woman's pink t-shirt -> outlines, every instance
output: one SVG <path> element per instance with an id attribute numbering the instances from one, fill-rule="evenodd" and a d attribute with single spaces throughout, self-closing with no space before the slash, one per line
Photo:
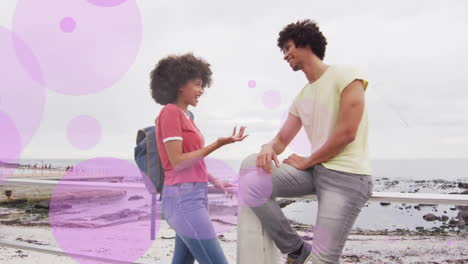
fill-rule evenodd
<path id="1" fill-rule="evenodd" d="M 201 149 L 204 145 L 204 138 L 200 131 L 192 120 L 179 108 L 173 104 L 168 104 L 161 109 L 160 113 L 156 119 L 156 132 L 158 152 L 160 157 L 161 162 L 165 172 L 164 185 L 173 185 L 178 183 L 191 182 L 208 182 L 208 173 L 203 158 L 199 158 L 181 163 L 175 168 L 173 168 L 169 160 L 164 143 L 173 140 L 178 140 L 182 141 L 182 152 L 185 153 Z"/>

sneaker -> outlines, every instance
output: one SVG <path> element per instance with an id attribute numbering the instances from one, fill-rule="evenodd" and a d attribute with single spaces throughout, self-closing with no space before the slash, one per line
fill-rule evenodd
<path id="1" fill-rule="evenodd" d="M 296 255 L 288 254 L 287 259 L 285 264 L 303 264 L 307 263 L 310 259 L 312 255 L 312 246 L 309 244 L 305 242 L 304 242 L 303 246 L 299 255 Z"/>

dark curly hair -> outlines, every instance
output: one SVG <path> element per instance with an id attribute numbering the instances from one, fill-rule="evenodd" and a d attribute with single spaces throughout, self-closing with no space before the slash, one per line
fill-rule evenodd
<path id="1" fill-rule="evenodd" d="M 287 41 L 292 40 L 296 47 L 305 47 L 309 45 L 313 53 L 322 60 L 324 59 L 327 42 L 326 38 L 324 36 L 315 22 L 308 19 L 304 20 L 295 22 L 297 23 L 292 23 L 283 28 L 279 35 L 277 42 L 278 47 L 283 50 L 284 46 Z"/>
<path id="2" fill-rule="evenodd" d="M 172 55 L 160 60 L 150 74 L 151 81 L 150 86 L 152 98 L 159 104 L 164 105 L 175 102 L 177 99 L 179 89 L 185 85 L 190 80 L 197 78 L 201 78 L 203 88 L 210 86 L 212 81 L 211 77 L 212 73 L 210 69 L 210 64 L 204 60 L 196 57 L 191 53 L 178 56 Z"/>

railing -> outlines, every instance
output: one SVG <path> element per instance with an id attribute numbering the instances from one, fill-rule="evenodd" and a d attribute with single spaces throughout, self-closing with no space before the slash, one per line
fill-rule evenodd
<path id="1" fill-rule="evenodd" d="M 257 217 L 249 207 L 239 207 L 237 238 L 237 264 L 251 263 L 262 264 L 273 264 L 277 262 L 280 253 L 267 233 L 266 233 Z M 411 193 L 400 193 L 378 192 L 374 192 L 369 202 L 388 202 L 407 203 L 430 204 L 442 204 L 468 206 L 468 195 L 446 194 Z M 316 200 L 316 195 L 308 195 L 303 197 L 287 198 L 285 199 L 295 199 L 299 198 Z"/>

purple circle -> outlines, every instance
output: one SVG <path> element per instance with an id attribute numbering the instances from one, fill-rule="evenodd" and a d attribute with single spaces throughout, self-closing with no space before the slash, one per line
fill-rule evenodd
<path id="1" fill-rule="evenodd" d="M 0 185 L 2 181 L 10 177 L 14 172 L 14 166 L 11 166 L 7 164 L 14 164 L 18 162 L 21 150 L 21 138 L 18 130 L 17 130 L 13 121 L 8 115 L 1 111 L 0 112 L 0 126 L 1 130 L 0 143 Z"/>
<path id="2" fill-rule="evenodd" d="M 42 74 L 35 57 L 28 47 L 18 36 L 0 26 L 0 67 L 2 70 L 0 77 L 0 111 L 2 111 L 11 118 L 21 138 L 21 146 L 25 147 L 35 133 L 39 126 L 42 118 L 45 100 L 45 90 L 42 79 Z"/>
<path id="3" fill-rule="evenodd" d="M 63 32 L 69 33 L 74 31 L 76 26 L 76 23 L 74 19 L 70 17 L 66 17 L 62 19 L 60 23 L 60 27 Z"/>
<path id="4" fill-rule="evenodd" d="M 123 77 L 135 60 L 141 44 L 142 34 L 141 16 L 135 0 L 128 1 L 124 4 L 110 8 L 97 8 L 85 1 L 74 1 L 52 0 L 36 1 L 18 0 L 13 19 L 13 30 L 30 45 L 40 64 L 47 87 L 59 93 L 70 95 L 81 95 L 99 92 L 113 85 Z M 74 26 L 71 17 L 79 23 L 79 31 Z M 62 34 L 68 31 L 73 30 L 73 34 Z M 64 15 L 68 13 L 69 17 L 64 19 Z M 58 21 L 62 21 L 58 30 Z M 114 5 L 117 1 L 111 1 Z"/>
<path id="5" fill-rule="evenodd" d="M 123 3 L 128 0 L 88 0 L 88 2 L 94 5 L 102 7 L 113 7 L 119 5 Z"/>
<path id="6" fill-rule="evenodd" d="M 101 138 L 101 125 L 97 120 L 90 116 L 83 115 L 73 118 L 69 123 L 67 127 L 67 137 L 70 143 L 75 147 L 82 150 L 87 150 L 93 147 L 98 144 Z"/>
<path id="7" fill-rule="evenodd" d="M 219 190 L 218 193 L 210 193 L 208 201 L 209 206 L 209 214 L 214 226 L 216 234 L 218 235 L 226 233 L 233 229 L 237 224 L 238 200 L 236 195 L 234 195 L 237 191 L 237 185 L 232 187 L 228 188 L 228 197 Z M 210 157 L 205 157 L 205 162 L 208 172 L 216 178 L 222 181 L 226 181 L 235 185 L 238 178 L 238 174 L 235 171 L 229 164 L 222 160 Z"/>
<path id="8" fill-rule="evenodd" d="M 239 176 L 239 189 L 238 194 L 239 198 L 239 205 L 241 206 L 256 207 L 265 204 L 271 197 L 273 188 L 271 175 L 270 175 L 260 168 L 241 168 Z"/>
<path id="9" fill-rule="evenodd" d="M 141 181 L 142 176 L 138 168 L 127 161 L 114 158 L 96 158 L 79 163 L 65 173 L 52 193 L 49 211 L 49 218 L 51 229 L 56 241 L 63 251 L 67 253 L 79 263 L 96 263 L 93 260 L 78 258 L 70 253 L 86 254 L 95 257 L 110 258 L 131 263 L 144 255 L 153 243 L 150 238 L 151 195 L 144 189 L 137 189 L 126 186 L 119 189 L 107 189 L 103 187 L 83 186 L 79 187 L 68 185 L 79 180 L 83 184 L 91 182 L 97 182 L 103 184 L 111 182 L 118 182 L 122 184 L 131 184 L 137 181 Z M 156 219 L 156 230 L 159 230 L 159 215 Z"/>
<path id="10" fill-rule="evenodd" d="M 281 103 L 281 95 L 278 91 L 274 90 L 267 90 L 262 96 L 262 101 L 264 105 L 268 108 L 273 109 L 278 107 Z"/>
<path id="11" fill-rule="evenodd" d="M 303 156 L 310 156 L 311 152 L 311 146 L 310 141 L 305 131 L 304 127 L 302 127 L 298 133 L 288 146 L 289 147 L 297 154 Z M 287 111 L 283 113 L 283 114 L 281 122 L 281 127 L 285 123 L 289 114 L 289 112 Z"/>
<path id="12" fill-rule="evenodd" d="M 248 83 L 248 87 L 251 88 L 255 88 L 256 86 L 256 81 L 254 80 L 249 80 Z"/>
<path id="13" fill-rule="evenodd" d="M 326 254 L 330 249 L 332 245 L 333 235 L 331 230 L 330 232 L 327 228 L 320 226 L 316 225 L 311 227 L 305 232 L 305 235 L 313 237 L 312 246 L 312 253 L 317 255 Z"/>

